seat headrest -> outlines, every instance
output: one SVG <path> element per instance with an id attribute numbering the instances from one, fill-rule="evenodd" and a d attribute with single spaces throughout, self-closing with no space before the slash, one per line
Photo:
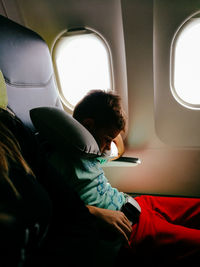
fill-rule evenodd
<path id="1" fill-rule="evenodd" d="M 36 107 L 49 106 L 58 107 L 62 109 L 62 106 L 57 88 L 55 82 L 52 61 L 48 46 L 45 42 L 37 33 L 2 16 L 0 16 L 0 70 L 2 71 L 6 84 L 8 100 L 8 107 L 21 119 L 24 124 L 34 131 L 35 130 L 29 116 L 29 110 Z"/>
<path id="2" fill-rule="evenodd" d="M 31 118 L 36 128 L 43 137 L 58 150 L 65 151 L 71 155 L 87 157 L 96 157 L 101 155 L 98 144 L 94 138 L 88 130 L 75 119 L 64 111 L 54 107 L 41 107 L 39 108 L 35 108 L 30 111 Z"/>
<path id="3" fill-rule="evenodd" d="M 32 86 L 37 85 L 37 86 L 44 85 L 49 81 L 53 73 L 52 63 L 49 56 L 49 52 L 48 47 L 42 38 L 36 33 L 31 30 L 24 27 L 0 15 L 0 68 L 4 75 L 6 82 L 12 85 L 19 86 L 24 84 Z M 38 66 L 38 58 L 40 58 L 40 66 Z"/>

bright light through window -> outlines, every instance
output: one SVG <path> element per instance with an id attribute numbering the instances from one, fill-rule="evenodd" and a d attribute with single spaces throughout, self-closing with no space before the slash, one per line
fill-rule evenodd
<path id="1" fill-rule="evenodd" d="M 55 60 L 60 87 L 62 93 L 64 98 L 71 108 L 91 89 L 100 89 L 107 90 L 112 89 L 111 77 L 111 73 L 110 58 L 108 49 L 105 43 L 97 34 L 89 32 L 90 33 L 71 34 L 68 36 L 64 36 L 60 38 L 56 46 Z"/>
<path id="2" fill-rule="evenodd" d="M 200 108 L 200 18 L 194 18 L 189 20 L 182 28 L 178 33 L 173 46 L 173 63 L 172 70 L 173 68 L 172 79 L 172 90 L 175 95 L 180 103 L 190 108 Z"/>

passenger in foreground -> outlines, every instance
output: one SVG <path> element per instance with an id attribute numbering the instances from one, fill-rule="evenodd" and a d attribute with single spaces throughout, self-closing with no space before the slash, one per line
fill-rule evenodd
<path id="1" fill-rule="evenodd" d="M 134 263 L 137 259 L 140 263 L 162 266 L 168 265 L 175 266 L 184 262 L 189 261 L 190 265 L 200 258 L 200 200 L 193 198 L 161 197 L 155 196 L 145 196 L 136 197 L 132 202 L 130 197 L 124 193 L 120 192 L 109 184 L 102 169 L 102 163 L 106 160 L 103 158 L 95 158 L 89 159 L 79 158 L 74 164 L 74 170 L 75 176 L 71 182 L 80 197 L 88 207 L 90 212 L 102 218 L 103 213 L 99 212 L 99 208 L 112 211 L 105 211 L 105 216 L 111 212 L 113 219 L 109 223 L 122 232 L 129 240 L 129 244 L 127 256 L 129 261 L 134 252 Z M 94 90 L 84 97 L 75 107 L 73 117 L 86 127 L 96 140 L 102 153 L 109 149 L 113 140 L 116 144 L 120 134 L 125 128 L 125 117 L 121 106 L 120 97 L 110 92 L 105 92 L 98 90 Z M 114 214 L 122 211 L 130 218 L 123 217 L 118 225 L 114 222 Z M 132 212 L 132 216 L 126 212 L 127 201 Z"/>
<path id="2" fill-rule="evenodd" d="M 22 124 L 15 116 L 6 110 L 0 108 L 0 233 L 1 237 L 0 242 L 0 266 L 24 266 L 25 261 L 33 254 L 45 236 L 51 216 L 51 204 L 48 196 L 46 192 L 39 183 L 37 183 L 36 178 L 29 164 L 31 161 L 33 167 L 34 155 L 34 138 L 31 137 Z"/>
<path id="3" fill-rule="evenodd" d="M 98 243 L 98 236 L 94 219 L 76 193 L 65 185 L 57 185 L 53 182 L 59 178 L 54 176 L 54 173 L 49 170 L 44 159 L 39 153 L 40 149 L 34 136 L 13 113 L 8 109 L 0 108 L 0 237 L 0 266 L 24 266 L 28 267 L 43 266 L 72 266 L 77 267 L 87 263 L 87 266 L 95 266 L 96 258 L 95 252 L 97 251 Z M 48 191 L 37 181 L 43 181 L 43 179 L 48 181 L 47 189 L 51 189 Z M 57 194 L 57 187 L 60 194 Z M 89 250 L 92 255 L 88 255 Z"/>

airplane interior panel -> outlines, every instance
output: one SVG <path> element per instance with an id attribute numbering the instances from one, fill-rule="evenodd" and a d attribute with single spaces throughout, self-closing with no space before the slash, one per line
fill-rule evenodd
<path id="1" fill-rule="evenodd" d="M 54 149 L 47 143 L 55 141 L 59 148 L 59 152 L 66 157 L 66 162 L 61 160 L 60 154 L 56 160 L 56 168 L 60 178 L 65 172 L 77 151 L 83 156 L 83 167 L 85 158 L 93 159 L 102 154 L 100 140 L 92 135 L 97 128 L 91 129 L 91 118 L 83 121 L 81 127 L 73 117 L 76 106 L 67 99 L 67 95 L 77 95 L 81 100 L 84 95 L 80 90 L 110 90 L 120 96 L 127 126 L 120 130 L 123 141 L 124 151 L 121 156 L 119 150 L 113 152 L 112 159 L 117 155 L 124 157 L 123 161 L 114 160 L 112 164 L 106 163 L 102 168 L 108 181 L 110 188 L 115 188 L 121 193 L 136 196 L 162 196 L 193 199 L 200 199 L 200 95 L 199 89 L 200 79 L 199 67 L 200 23 L 200 0 L 53 0 L 0 0 L 0 29 L 2 26 L 2 46 L 0 43 L 0 67 L 3 77 L 0 81 L 0 90 L 6 84 L 8 99 L 8 105 L 33 132 L 38 131 L 42 154 L 46 148 L 48 156 Z M 71 69 L 62 63 L 64 56 L 64 52 L 59 54 L 65 43 L 69 43 L 79 36 L 83 39 L 87 35 L 105 49 L 108 63 L 108 72 L 109 88 L 85 88 L 75 89 L 71 88 L 67 80 L 78 81 L 90 81 L 98 65 L 88 68 L 90 74 L 86 77 L 87 62 L 93 62 L 89 57 L 91 51 L 87 51 L 88 57 L 81 63 L 74 59 L 75 65 Z M 106 266 L 117 266 L 113 260 L 116 255 L 115 242 Z M 74 182 L 78 193 L 83 194 L 81 201 L 86 198 L 84 188 L 78 185 L 78 179 Z M 109 251 L 103 242 L 103 248 L 106 256 L 92 266 L 102 266 Z M 97 191 L 102 195 L 105 189 L 99 177 Z M 67 182 L 63 179 L 57 187 L 64 189 Z M 88 199 L 95 204 L 90 206 L 99 207 L 97 202 L 93 202 L 94 194 Z M 75 131 L 69 132 L 65 130 L 65 123 Z M 54 199 L 53 186 L 47 185 Z M 19 72 L 24 69 L 20 67 L 26 65 L 23 78 Z M 58 58 L 63 65 L 63 69 L 58 69 Z M 34 262 L 32 266 L 29 261 L 27 267 L 41 266 Z M 48 107 L 44 112 L 44 118 L 40 113 L 43 107 Z M 33 174 L 23 162 L 28 175 Z M 17 58 L 15 53 L 21 53 L 19 61 L 15 62 Z M 111 138 L 108 149 L 111 149 L 111 141 L 115 140 L 116 136 Z M 70 78 L 72 70 L 75 70 L 74 78 Z M 34 108 L 42 108 L 38 112 L 34 113 Z M 45 73 L 50 73 L 50 78 L 46 79 Z M 58 117 L 53 118 L 54 108 Z M 9 53 L 9 57 L 4 57 L 4 52 Z M 88 175 L 85 184 L 92 178 Z M 55 158 L 50 156 L 48 164 Z M 35 227 L 29 234 L 35 234 Z M 195 252 L 194 255 L 197 260 L 199 254 Z M 49 135 L 46 140 L 42 134 Z M 61 258 L 58 266 L 68 266 L 61 264 Z M 79 71 L 84 73 L 81 79 Z M 94 258 L 100 257 L 94 252 Z M 26 266 L 20 263 L 17 267 Z M 87 82 L 96 86 L 95 82 Z M 160 264 L 151 266 L 167 266 Z M 0 93 L 2 99 L 5 93 Z M 9 183 L 13 188 L 13 181 Z M 25 98 L 22 102 L 23 92 Z M 112 158 L 109 154 L 108 161 Z M 61 74 L 64 78 L 61 82 Z M 64 133 L 68 139 L 66 142 Z M 82 168 L 80 174 L 84 173 Z M 83 255 L 87 249 L 86 245 Z M 15 78 L 10 79 L 9 75 Z M 93 162 L 88 168 L 93 166 Z"/>

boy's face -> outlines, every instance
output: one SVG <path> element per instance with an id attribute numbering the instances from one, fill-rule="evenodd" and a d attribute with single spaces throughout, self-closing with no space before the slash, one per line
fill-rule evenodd
<path id="1" fill-rule="evenodd" d="M 95 139 L 98 144 L 101 154 L 102 152 L 103 154 L 106 150 L 110 150 L 111 142 L 119 135 L 121 131 L 112 125 L 103 127 L 96 124 L 94 120 L 90 118 L 85 118 L 81 123 L 88 129 Z"/>
<path id="2" fill-rule="evenodd" d="M 117 136 L 120 132 L 120 130 L 111 127 L 107 128 L 105 128 L 95 127 L 91 132 L 98 144 L 100 149 L 101 153 L 103 153 L 107 150 L 110 150 L 111 143 Z"/>

